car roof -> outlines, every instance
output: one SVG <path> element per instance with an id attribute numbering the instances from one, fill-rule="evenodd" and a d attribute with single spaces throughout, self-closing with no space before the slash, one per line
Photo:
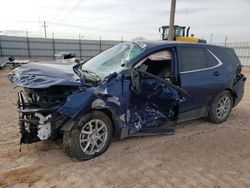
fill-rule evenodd
<path id="1" fill-rule="evenodd" d="M 199 47 L 208 49 L 213 51 L 213 49 L 220 48 L 228 49 L 232 49 L 234 48 L 229 48 L 227 47 L 214 45 L 201 43 L 195 43 L 179 41 L 171 41 L 155 40 L 153 41 L 144 40 L 140 41 L 132 41 L 144 49 L 142 53 L 134 59 L 126 64 L 127 67 L 131 67 L 137 62 L 144 57 L 154 52 L 166 49 L 167 48 L 172 48 L 177 46 L 194 47 Z"/>
<path id="2" fill-rule="evenodd" d="M 148 50 L 149 49 L 155 49 L 165 47 L 181 46 L 192 47 L 209 47 L 224 48 L 229 49 L 229 47 L 215 45 L 202 43 L 195 43 L 179 41 L 175 41 L 157 40 L 152 41 L 144 40 L 142 41 L 135 41 L 136 43 L 142 47 L 143 47 Z"/>

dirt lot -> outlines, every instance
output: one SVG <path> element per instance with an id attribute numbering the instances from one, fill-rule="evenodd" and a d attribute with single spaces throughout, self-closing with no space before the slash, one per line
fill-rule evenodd
<path id="1" fill-rule="evenodd" d="M 245 96 L 243 100 L 232 112 L 231 116 L 227 122 L 217 125 L 209 123 L 204 120 L 199 120 L 183 123 L 177 126 L 176 134 L 171 136 L 161 136 L 134 138 L 126 139 L 122 141 L 113 142 L 105 154 L 92 160 L 81 162 L 76 162 L 69 158 L 64 152 L 62 148 L 61 141 L 54 142 L 50 141 L 42 142 L 35 144 L 22 146 L 22 152 L 19 151 L 18 115 L 14 104 L 16 101 L 16 92 L 7 79 L 6 75 L 9 69 L 0 70 L 0 124 L 1 128 L 0 135 L 0 187 L 26 187 L 30 186 L 39 187 L 227 187 L 250 187 L 250 85 L 250 70 L 244 72 L 249 78 L 246 84 Z"/>

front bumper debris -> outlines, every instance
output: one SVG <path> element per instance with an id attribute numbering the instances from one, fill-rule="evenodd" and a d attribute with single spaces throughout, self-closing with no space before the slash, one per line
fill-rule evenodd
<path id="1" fill-rule="evenodd" d="M 24 98 L 24 94 L 20 91 L 18 94 L 18 100 L 17 105 L 18 103 L 19 119 L 19 127 L 21 135 L 21 137 L 20 144 L 25 143 L 31 143 L 36 142 L 42 140 L 48 140 L 51 135 L 51 122 L 52 118 L 51 114 L 46 115 L 42 115 L 44 110 L 46 111 L 46 109 L 32 107 L 31 103 L 26 103 Z"/>

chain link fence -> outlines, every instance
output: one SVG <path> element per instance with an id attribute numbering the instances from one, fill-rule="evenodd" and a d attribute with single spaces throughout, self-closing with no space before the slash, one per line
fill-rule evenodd
<path id="1" fill-rule="evenodd" d="M 82 39 L 80 35 L 78 39 L 70 39 L 54 38 L 53 35 L 49 38 L 33 37 L 29 37 L 28 35 L 25 37 L 14 36 L 0 35 L 0 56 L 9 56 L 26 57 L 30 58 L 35 57 L 54 57 L 55 53 L 67 51 L 68 52 L 72 52 L 76 53 L 76 56 L 87 60 L 108 48 L 119 43 L 123 41 L 123 39 L 119 40 L 102 40 L 101 37 L 97 40 Z M 230 42 L 226 43 L 212 43 L 217 45 L 230 47 L 234 49 L 238 56 L 242 64 L 247 67 L 250 67 L 250 42 Z"/>
<path id="2" fill-rule="evenodd" d="M 4 35 L 0 35 L 0 56 L 9 56 L 26 57 L 30 58 L 35 57 L 55 57 L 55 53 L 60 52 L 72 52 L 76 53 L 76 56 L 87 60 L 103 51 L 112 46 L 121 42 L 122 41 L 106 40 L 102 40 L 101 37 L 97 40 L 89 40 L 78 38 L 80 39 L 64 39 L 46 38 L 26 37 L 8 36 Z"/>

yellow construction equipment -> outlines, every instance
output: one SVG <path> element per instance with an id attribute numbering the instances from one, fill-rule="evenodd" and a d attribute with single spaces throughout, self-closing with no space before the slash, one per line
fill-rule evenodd
<path id="1" fill-rule="evenodd" d="M 189 36 L 189 33 L 190 27 L 187 28 L 187 31 L 185 26 L 182 26 L 174 25 L 174 40 L 179 41 L 191 42 L 196 43 L 206 43 L 206 40 L 201 39 L 193 37 L 195 36 L 193 35 Z M 168 40 L 169 28 L 169 26 L 161 26 L 163 27 L 159 28 L 159 32 L 161 32 L 162 36 L 162 40 Z"/>

